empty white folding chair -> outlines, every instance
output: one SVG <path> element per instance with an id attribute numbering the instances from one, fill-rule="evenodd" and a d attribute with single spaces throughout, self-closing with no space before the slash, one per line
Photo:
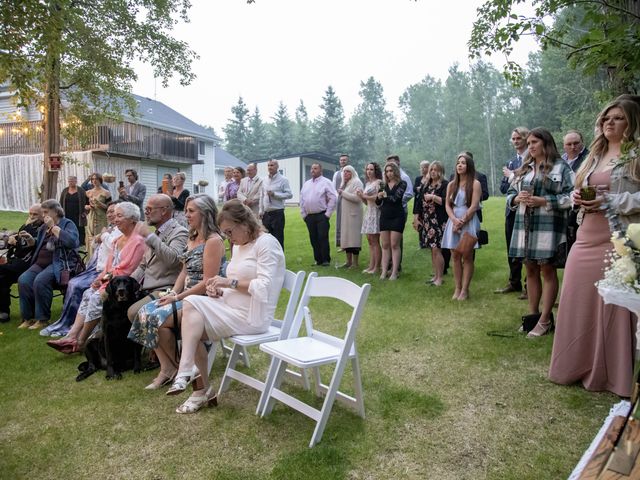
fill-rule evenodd
<path id="1" fill-rule="evenodd" d="M 354 408 L 361 417 L 365 417 L 362 386 L 358 357 L 355 342 L 356 331 L 370 290 L 370 284 L 365 284 L 361 287 L 345 279 L 334 277 L 309 277 L 299 305 L 289 338 L 260 345 L 260 349 L 273 356 L 261 402 L 264 406 L 262 416 L 269 414 L 273 408 L 275 400 L 279 400 L 316 421 L 316 425 L 308 447 L 312 447 L 320 441 L 335 399 Z M 314 297 L 327 297 L 341 300 L 353 308 L 344 337 L 340 338 L 320 332 L 314 328 L 309 307 L 310 300 Z M 288 364 L 304 369 L 313 368 L 316 380 L 316 395 L 325 394 L 325 399 L 320 410 L 313 407 L 284 392 L 279 389 Z M 355 398 L 338 390 L 348 360 L 352 364 Z M 328 364 L 336 364 L 329 385 L 321 384 L 319 367 Z M 297 337 L 304 318 L 307 336 Z"/>
<path id="2" fill-rule="evenodd" d="M 305 272 L 301 271 L 294 273 L 287 269 L 282 287 L 290 292 L 288 302 L 282 320 L 274 319 L 268 330 L 262 334 L 242 335 L 236 335 L 226 339 L 233 343 L 227 366 L 218 391 L 218 397 L 227 390 L 232 380 L 236 380 L 249 386 L 261 392 L 264 390 L 264 382 L 242 372 L 234 370 L 242 352 L 246 352 L 246 347 L 254 346 L 288 337 L 293 321 L 304 280 Z M 289 372 L 295 378 L 301 380 L 305 388 L 309 389 L 308 379 L 305 373 Z M 260 402 L 256 410 L 256 414 L 260 413 L 261 407 Z M 316 276 L 315 271 L 309 277 Z"/>

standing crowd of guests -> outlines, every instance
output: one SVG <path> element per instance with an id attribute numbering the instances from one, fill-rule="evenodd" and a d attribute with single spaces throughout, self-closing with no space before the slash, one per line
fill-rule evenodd
<path id="1" fill-rule="evenodd" d="M 220 214 L 214 199 L 205 194 L 190 195 L 184 187 L 186 176 L 180 172 L 164 180 L 160 189 L 143 204 L 146 189 L 133 169 L 126 172 L 128 186 L 121 182 L 118 199 L 113 201 L 100 173 L 90 175 L 91 188 L 85 191 L 72 176 L 59 201 L 49 200 L 30 208 L 29 219 L 10 240 L 9 256 L 0 267 L 0 322 L 9 319 L 9 286 L 18 282 L 22 328 L 44 328 L 45 334 L 63 336 L 47 344 L 66 355 L 80 351 L 97 328 L 109 279 L 122 274 L 138 279 L 145 297 L 129 309 L 130 339 L 154 351 L 161 369 L 146 389 L 155 390 L 172 383 L 168 395 L 178 394 L 194 383 L 194 393 L 176 411 L 187 414 L 216 403 L 207 376 L 207 344 L 237 333 L 259 333 L 270 325 L 284 276 L 284 207 L 292 195 L 289 180 L 280 173 L 278 160 L 268 160 L 266 177 L 258 178 L 256 164 L 230 171 L 219 191 L 223 204 Z M 564 156 L 560 155 L 552 134 L 544 128 L 515 127 L 510 138 L 516 154 L 504 167 L 500 190 L 506 194 L 505 227 L 509 273 L 508 284 L 494 293 L 520 292 L 528 301 L 529 339 L 555 332 L 549 379 L 562 385 L 580 382 L 589 390 L 608 390 L 624 397 L 631 395 L 636 317 L 622 306 L 605 305 L 594 286 L 602 276 L 606 257 L 611 248 L 609 218 L 624 226 L 640 220 L 640 159 L 629 146 L 640 143 L 640 107 L 636 97 L 622 97 L 607 105 L 597 118 L 593 143 L 587 150 L 581 132 L 570 131 L 563 137 Z M 412 222 L 421 248 L 430 249 L 433 274 L 426 282 L 433 287 L 442 287 L 450 255 L 453 262 L 453 301 L 469 300 L 476 251 L 481 245 L 482 201 L 487 198 L 486 177 L 476 170 L 472 153 L 463 151 L 456 158 L 453 174 L 447 180 L 442 162 L 421 162 L 419 175 L 413 183 L 401 167 L 398 155 L 390 155 L 383 164 L 368 162 L 361 178 L 346 154 L 340 156 L 340 168 L 331 179 L 323 175 L 322 163 L 313 163 L 300 193 L 300 212 L 308 231 L 316 267 L 331 266 L 330 217 L 336 212 L 335 246 L 345 259 L 335 267 L 359 269 L 363 234 L 371 255 L 362 273 L 393 282 L 402 272 L 403 235 L 408 216 L 407 202 L 415 196 Z M 50 326 L 52 291 L 62 285 L 68 290 L 60 320 Z M 85 271 L 66 283 L 62 274 L 82 261 L 77 253 L 83 237 L 89 260 Z M 562 288 L 558 282 L 557 268 L 566 268 Z M 552 313 L 559 292 L 560 298 L 556 319 Z M 224 242 L 230 245 L 228 264 Z M 520 270 L 526 269 L 524 285 Z"/>

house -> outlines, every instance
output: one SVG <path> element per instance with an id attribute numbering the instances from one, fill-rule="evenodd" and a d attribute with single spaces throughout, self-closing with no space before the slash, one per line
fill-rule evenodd
<path id="1" fill-rule="evenodd" d="M 205 192 L 221 203 L 222 199 L 217 198 L 218 194 L 218 187 L 224 179 L 224 169 L 227 167 L 241 167 L 245 169 L 248 165 L 218 146 L 214 146 L 212 157 L 207 157 L 203 164 L 197 164 L 192 166 L 194 188 L 193 193 Z M 208 186 L 202 187 L 197 184 L 202 181 L 206 182 Z"/>
<path id="2" fill-rule="evenodd" d="M 116 196 L 118 181 L 125 180 L 124 171 L 130 168 L 137 170 L 140 181 L 147 186 L 147 198 L 157 190 L 165 173 L 185 172 L 187 179 L 185 183 L 188 189 L 200 180 L 201 170 L 194 179 L 193 166 L 209 165 L 215 168 L 215 151 L 220 140 L 211 132 L 161 102 L 133 94 L 137 107 L 137 117 L 124 114 L 122 122 L 108 121 L 92 129 L 88 129 L 82 134 L 83 142 L 62 140 L 61 150 L 65 151 L 63 167 L 58 177 L 58 193 L 66 186 L 68 175 L 76 175 L 81 183 L 93 172 L 112 173 L 117 181 L 104 185 Z M 37 109 L 16 109 L 12 92 L 5 84 L 0 89 L 0 186 L 0 210 L 15 210 L 26 211 L 32 203 L 38 201 L 38 187 L 41 183 L 43 164 L 43 139 L 42 116 Z"/>
<path id="3" fill-rule="evenodd" d="M 289 180 L 293 196 L 285 203 L 292 204 L 299 204 L 300 191 L 304 182 L 310 178 L 310 169 L 312 164 L 319 163 L 323 169 L 323 176 L 332 179 L 335 172 L 339 167 L 339 159 L 320 152 L 306 152 L 304 153 L 299 153 L 274 157 L 278 161 L 279 167 L 279 172 Z M 263 177 L 268 176 L 267 163 L 270 159 L 262 159 L 252 162 L 257 164 L 258 176 Z"/>

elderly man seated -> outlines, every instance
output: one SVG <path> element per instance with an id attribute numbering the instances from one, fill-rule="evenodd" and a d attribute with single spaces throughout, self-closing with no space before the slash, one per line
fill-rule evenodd
<path id="1" fill-rule="evenodd" d="M 8 249 L 5 256 L 0 257 L 0 323 L 8 322 L 10 318 L 10 304 L 11 302 L 10 291 L 12 285 L 17 282 L 19 276 L 29 268 L 32 255 L 35 249 L 35 237 L 37 236 L 38 230 L 43 223 L 43 216 L 40 204 L 35 204 L 29 208 L 28 218 L 25 224 L 21 226 L 18 232 L 8 238 Z"/>

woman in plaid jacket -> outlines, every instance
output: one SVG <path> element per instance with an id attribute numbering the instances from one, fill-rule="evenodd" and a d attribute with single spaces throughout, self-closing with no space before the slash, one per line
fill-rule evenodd
<path id="1" fill-rule="evenodd" d="M 558 293 L 558 282 L 555 259 L 558 248 L 566 239 L 568 211 L 571 205 L 570 195 L 574 185 L 574 175 L 568 164 L 561 159 L 554 140 L 550 132 L 543 128 L 534 128 L 527 137 L 528 152 L 507 194 L 507 205 L 517 213 L 508 256 L 523 258 L 527 271 L 528 298 L 530 314 L 539 316 L 537 326 L 526 336 L 533 338 L 541 336 L 549 332 L 553 322 L 552 308 Z M 542 312 L 539 306 L 542 299 Z"/>

